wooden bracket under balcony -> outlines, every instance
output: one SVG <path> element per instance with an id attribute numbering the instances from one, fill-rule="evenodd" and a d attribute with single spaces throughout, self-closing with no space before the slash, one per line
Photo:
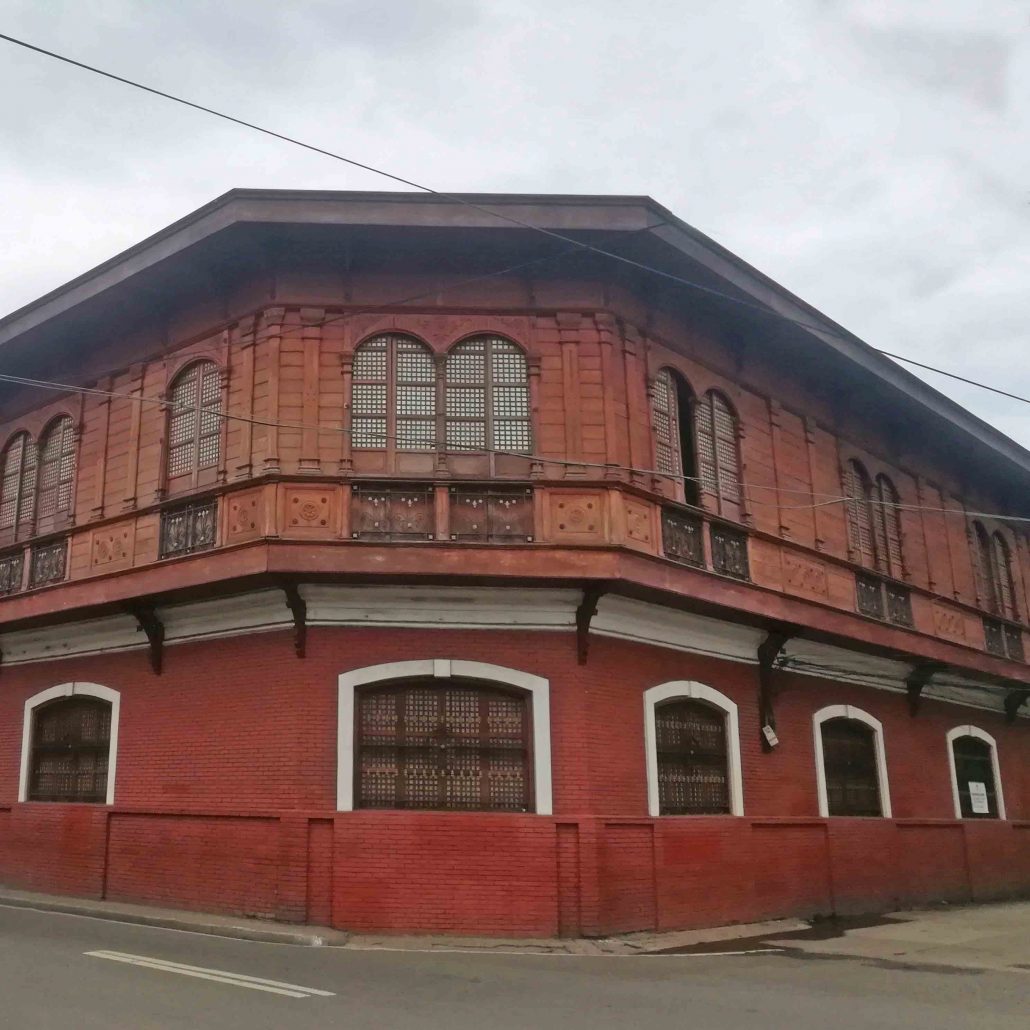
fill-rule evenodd
<path id="1" fill-rule="evenodd" d="M 1006 718 L 1006 723 L 1011 724 L 1015 722 L 1020 707 L 1030 699 L 1030 688 L 1019 688 L 1009 692 L 1004 701 L 1004 706 Z"/>
<path id="2" fill-rule="evenodd" d="M 906 684 L 910 715 L 914 717 L 920 709 L 922 695 L 924 688 L 928 685 L 935 674 L 943 671 L 946 667 L 945 663 L 935 662 L 923 662 L 916 665 L 906 678 Z"/>
<path id="3" fill-rule="evenodd" d="M 764 751 L 771 751 L 773 746 L 763 730 L 767 726 L 775 730 L 775 720 L 774 701 L 779 689 L 775 674 L 776 670 L 776 662 L 788 642 L 799 634 L 800 630 L 798 626 L 787 624 L 777 624 L 770 629 L 766 638 L 757 650 L 759 687 L 760 742 Z"/>
<path id="4" fill-rule="evenodd" d="M 583 591 L 583 597 L 575 613 L 576 629 L 577 658 L 579 665 L 585 665 L 587 661 L 589 644 L 589 632 L 592 619 L 597 613 L 597 606 L 600 599 L 610 589 L 606 582 L 588 584 Z"/>
<path id="5" fill-rule="evenodd" d="M 283 583 L 282 588 L 286 598 L 286 605 L 292 614 L 294 625 L 294 645 L 297 658 L 304 658 L 306 653 L 307 607 L 296 583 Z"/>
<path id="6" fill-rule="evenodd" d="M 129 612 L 136 620 L 140 630 L 146 634 L 150 650 L 150 660 L 153 671 L 157 675 L 161 675 L 163 666 L 163 651 L 165 635 L 165 628 L 154 607 L 142 605 L 130 606 Z"/>

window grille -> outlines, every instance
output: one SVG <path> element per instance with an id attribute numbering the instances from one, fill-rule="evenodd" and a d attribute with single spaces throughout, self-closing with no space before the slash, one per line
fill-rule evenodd
<path id="1" fill-rule="evenodd" d="M 655 470 L 660 473 L 676 476 L 680 474 L 681 463 L 679 453 L 678 409 L 676 393 L 670 369 L 661 369 L 655 378 L 652 390 L 652 420 L 655 444 Z"/>
<path id="2" fill-rule="evenodd" d="M 703 567 L 705 563 L 702 533 L 703 527 L 703 520 L 698 516 L 665 508 L 662 512 L 662 525 L 663 549 L 666 557 L 676 561 L 695 566 Z"/>
<path id="3" fill-rule="evenodd" d="M 83 697 L 72 697 L 55 701 L 36 710 L 33 720 L 31 769 L 28 797 L 30 801 L 81 802 L 106 802 L 111 723 L 111 704 L 103 700 Z"/>
<path id="4" fill-rule="evenodd" d="M 963 818 L 999 818 L 997 793 L 994 775 L 992 748 L 990 744 L 973 736 L 965 735 L 953 740 L 952 745 L 961 814 Z M 977 812 L 973 810 L 970 787 L 971 782 L 984 784 L 989 812 Z"/>
<path id="5" fill-rule="evenodd" d="M 986 650 L 990 653 L 1000 657 L 1007 657 L 1017 661 L 1025 661 L 1025 655 L 1020 627 L 984 617 L 983 624 Z"/>
<path id="6" fill-rule="evenodd" d="M 531 807 L 531 785 L 528 760 L 530 714 L 525 696 L 485 686 L 440 686 L 415 683 L 360 692 L 357 704 L 357 808 L 510 811 L 528 811 Z"/>
<path id="7" fill-rule="evenodd" d="M 202 361 L 191 365 L 177 376 L 169 392 L 169 409 L 167 475 L 169 479 L 195 474 L 201 470 L 217 466 L 220 459 L 222 419 L 222 406 L 220 372 L 214 362 Z"/>
<path id="8" fill-rule="evenodd" d="M 528 367 L 524 353 L 517 345 L 501 337 L 480 336 L 457 343 L 448 354 L 445 365 L 446 389 L 446 447 L 452 451 L 493 449 L 506 452 L 527 453 L 532 447 L 529 404 Z"/>
<path id="9" fill-rule="evenodd" d="M 362 540 L 396 541 L 413 540 L 431 540 L 435 538 L 435 496 L 431 486 L 409 487 L 389 485 L 373 486 L 360 485 L 353 488 L 351 508 L 352 538 Z"/>
<path id="10" fill-rule="evenodd" d="M 888 476 L 881 474 L 876 477 L 875 487 L 874 522 L 877 567 L 895 578 L 901 578 L 904 573 L 900 508 L 900 499 L 896 489 Z"/>
<path id="11" fill-rule="evenodd" d="M 863 465 L 855 460 L 849 460 L 844 469 L 844 490 L 847 500 L 845 505 L 850 546 L 858 563 L 870 567 L 876 567 L 876 556 L 872 514 L 870 501 L 872 488 L 869 477 Z"/>
<path id="12" fill-rule="evenodd" d="M 37 447 L 25 431 L 16 434 L 6 446 L 0 465 L 0 530 L 14 530 L 17 538 L 31 535 L 34 529 L 35 500 L 37 477 Z"/>
<path id="13" fill-rule="evenodd" d="M 61 514 L 67 514 L 70 510 L 76 462 L 75 449 L 75 436 L 72 419 L 66 415 L 51 424 L 41 441 L 38 480 L 37 517 L 41 519 Z"/>
<path id="14" fill-rule="evenodd" d="M 741 580 L 749 580 L 749 572 L 747 534 L 724 526 L 713 524 L 711 528 L 712 565 L 713 571 Z"/>
<path id="15" fill-rule="evenodd" d="M 697 468 L 701 489 L 716 499 L 718 512 L 724 513 L 724 504 L 740 505 L 741 497 L 741 472 L 739 455 L 737 419 L 727 400 L 718 391 L 709 391 L 695 405 L 695 439 L 697 451 Z"/>
<path id="16" fill-rule="evenodd" d="M 532 488 L 496 490 L 483 488 L 455 487 L 450 489 L 450 536 L 452 540 L 475 542 L 532 542 L 534 538 L 534 507 Z"/>
<path id="17" fill-rule="evenodd" d="M 20 591 L 22 587 L 24 563 L 24 554 L 21 550 L 0 557 L 0 596 L 6 596 Z"/>
<path id="18" fill-rule="evenodd" d="M 217 498 L 178 506 L 161 512 L 160 536 L 160 558 L 176 557 L 212 548 L 216 543 Z"/>
<path id="19" fill-rule="evenodd" d="M 68 540 L 65 538 L 31 548 L 29 576 L 29 588 L 38 587 L 51 583 L 63 581 L 65 577 Z"/>
<path id="20" fill-rule="evenodd" d="M 690 700 L 677 700 L 658 705 L 655 709 L 655 723 L 660 815 L 730 813 L 726 720 L 725 714 L 701 702 Z"/>
<path id="21" fill-rule="evenodd" d="M 878 816 L 882 814 L 877 770 L 875 732 L 872 728 L 856 720 L 837 718 L 822 723 L 821 732 L 828 811 L 830 816 Z"/>
<path id="22" fill-rule="evenodd" d="M 882 620 L 886 618 L 886 611 L 883 592 L 883 585 L 881 580 L 874 576 L 858 573 L 856 578 L 857 609 L 863 615 Z"/>
<path id="23" fill-rule="evenodd" d="M 886 600 L 886 612 L 888 621 L 898 625 L 909 627 L 914 626 L 911 605 L 911 592 L 906 588 L 893 583 L 884 583 L 884 589 Z"/>

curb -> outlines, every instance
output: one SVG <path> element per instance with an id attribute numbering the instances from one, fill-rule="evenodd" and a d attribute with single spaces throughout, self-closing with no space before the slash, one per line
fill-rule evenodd
<path id="1" fill-rule="evenodd" d="M 66 900 L 52 900 L 44 898 L 28 898 L 0 892 L 0 905 L 17 908 L 91 918 L 143 926 L 154 927 L 256 942 L 311 947 L 342 946 L 350 936 L 345 933 L 328 929 L 318 932 L 249 926 L 244 924 L 213 922 L 187 915 L 160 914 L 111 908 L 103 903 L 92 904 Z"/>

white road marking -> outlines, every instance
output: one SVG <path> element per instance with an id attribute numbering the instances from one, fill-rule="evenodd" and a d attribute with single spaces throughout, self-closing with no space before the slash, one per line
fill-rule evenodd
<path id="1" fill-rule="evenodd" d="M 110 951 L 99 950 L 84 953 L 88 956 L 96 957 L 157 970 L 173 973 L 296 998 L 303 998 L 313 996 L 332 997 L 334 993 L 318 989 L 226 971 L 188 965 L 155 958 Z"/>

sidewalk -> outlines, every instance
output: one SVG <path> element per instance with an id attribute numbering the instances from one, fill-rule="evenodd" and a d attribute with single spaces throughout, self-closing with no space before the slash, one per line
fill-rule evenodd
<path id="1" fill-rule="evenodd" d="M 266 943 L 334 947 L 354 950 L 463 951 L 482 953 L 597 956 L 648 956 L 777 953 L 797 958 L 848 958 L 893 965 L 1005 971 L 1030 974 L 1030 902 L 1010 902 L 902 912 L 862 919 L 806 921 L 782 920 L 695 930 L 639 933 L 599 939 L 546 939 L 427 936 L 358 935 L 332 929 L 167 909 L 151 906 L 49 895 L 0 888 L 0 904 Z"/>

